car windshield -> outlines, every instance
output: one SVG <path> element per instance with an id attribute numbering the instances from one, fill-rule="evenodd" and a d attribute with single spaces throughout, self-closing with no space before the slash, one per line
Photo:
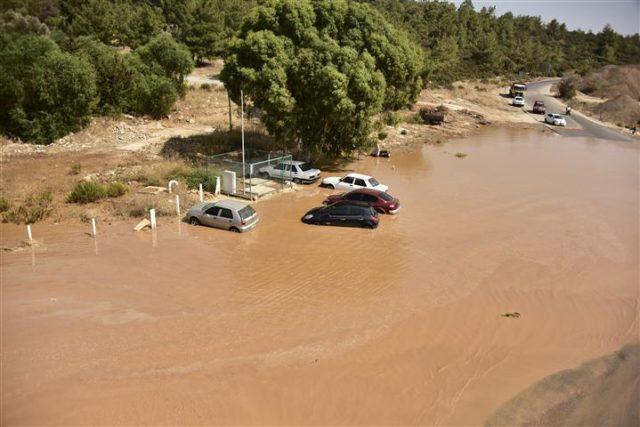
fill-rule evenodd
<path id="1" fill-rule="evenodd" d="M 370 178 L 369 180 L 369 184 L 370 183 L 372 187 L 375 187 L 379 185 L 379 182 L 374 178 Z"/>
<path id="2" fill-rule="evenodd" d="M 392 201 L 395 199 L 392 196 L 385 192 L 381 192 L 379 195 L 383 200 L 388 201 Z"/>
<path id="3" fill-rule="evenodd" d="M 541 101 L 536 101 L 535 104 L 537 106 L 541 106 L 545 104 Z"/>
<path id="4" fill-rule="evenodd" d="M 254 209 L 250 206 L 246 206 L 239 211 L 240 218 L 244 220 L 252 216 L 256 213 Z"/>
<path id="5" fill-rule="evenodd" d="M 312 169 L 312 166 L 308 163 L 304 163 L 297 166 L 303 171 L 307 171 Z"/>

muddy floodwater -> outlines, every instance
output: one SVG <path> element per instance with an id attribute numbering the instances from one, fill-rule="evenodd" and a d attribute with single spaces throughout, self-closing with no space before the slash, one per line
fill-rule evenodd
<path id="1" fill-rule="evenodd" d="M 302 215 L 332 192 L 314 185 L 254 204 L 263 221 L 251 232 L 240 235 L 162 218 L 156 232 L 132 232 L 132 223 L 98 224 L 98 239 L 87 237 L 88 225 L 35 225 L 32 232 L 40 247 L 2 254 L 2 424 L 425 424 L 456 425 L 481 424 L 506 402 L 543 378 L 638 341 L 639 173 L 637 144 L 558 136 L 530 130 L 487 129 L 476 135 L 437 146 L 415 146 L 395 150 L 391 159 L 363 158 L 352 169 L 373 175 L 402 201 L 399 216 L 382 216 L 378 230 L 310 226 L 299 222 Z M 14 246 L 25 237 L 24 227 L 2 224 L 2 246 Z"/>

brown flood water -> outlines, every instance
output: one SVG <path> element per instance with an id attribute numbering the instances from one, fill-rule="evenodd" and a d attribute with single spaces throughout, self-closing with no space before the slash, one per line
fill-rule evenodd
<path id="1" fill-rule="evenodd" d="M 255 204 L 263 220 L 254 231 L 242 235 L 163 220 L 156 232 L 133 233 L 130 224 L 100 225 L 96 242 L 84 234 L 86 227 L 34 226 L 34 237 L 42 241 L 42 248 L 2 255 L 2 424 L 450 424 L 481 424 L 503 404 L 542 378 L 614 351 L 638 340 L 639 147 L 591 139 L 551 136 L 535 131 L 488 129 L 472 137 L 439 146 L 416 146 L 394 152 L 391 159 L 362 159 L 356 168 L 387 184 L 404 206 L 397 217 L 384 216 L 377 231 L 303 225 L 298 219 L 331 192 L 314 186 Z M 23 238 L 24 229 L 2 224 L 3 245 L 12 246 Z M 500 314 L 518 311 L 521 318 L 505 318 Z M 459 151 L 469 154 L 462 160 L 453 155 Z"/>

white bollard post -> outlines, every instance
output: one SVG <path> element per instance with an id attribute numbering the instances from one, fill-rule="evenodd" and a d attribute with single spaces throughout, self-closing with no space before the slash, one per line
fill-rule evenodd
<path id="1" fill-rule="evenodd" d="M 215 196 L 220 195 L 221 189 L 220 177 L 218 176 L 216 177 L 215 192 Z"/>
<path id="2" fill-rule="evenodd" d="M 31 225 L 29 223 L 27 226 L 27 233 L 30 244 L 33 240 L 32 235 Z"/>
<path id="3" fill-rule="evenodd" d="M 92 236 L 95 237 L 96 237 L 97 233 L 96 224 L 96 219 L 94 218 L 91 219 L 92 232 Z"/>
<path id="4" fill-rule="evenodd" d="M 204 202 L 203 187 L 203 185 L 201 184 L 199 184 L 199 199 L 201 203 Z"/>
<path id="5" fill-rule="evenodd" d="M 175 195 L 176 212 L 179 217 L 180 215 L 180 202 L 179 195 Z"/>
<path id="6" fill-rule="evenodd" d="M 154 229 L 156 228 L 156 214 L 155 209 L 150 209 L 149 213 L 150 215 L 151 228 Z"/>
<path id="7" fill-rule="evenodd" d="M 171 193 L 172 193 L 172 187 L 173 185 L 177 185 L 179 183 L 175 180 L 170 180 L 168 184 L 168 192 Z"/>

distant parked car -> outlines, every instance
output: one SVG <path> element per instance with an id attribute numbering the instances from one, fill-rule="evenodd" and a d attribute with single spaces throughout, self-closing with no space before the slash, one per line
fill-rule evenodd
<path id="1" fill-rule="evenodd" d="M 339 177 L 328 177 L 323 179 L 321 183 L 322 186 L 342 190 L 351 190 L 361 188 L 366 188 L 375 189 L 381 191 L 388 191 L 388 186 L 381 184 L 373 177 L 356 173 L 350 173 L 341 178 Z"/>
<path id="2" fill-rule="evenodd" d="M 512 103 L 513 106 L 523 107 L 525 105 L 525 101 L 523 97 L 521 96 L 517 96 L 513 98 Z"/>
<path id="3" fill-rule="evenodd" d="M 543 101 L 538 100 L 534 102 L 533 109 L 532 108 L 533 113 L 538 114 L 545 114 L 546 110 L 545 105 Z"/>
<path id="4" fill-rule="evenodd" d="M 355 227 L 377 228 L 379 221 L 378 213 L 373 207 L 366 203 L 353 201 L 339 201 L 338 203 L 312 209 L 303 216 L 302 221 L 309 224 L 322 225 L 350 226 Z"/>
<path id="5" fill-rule="evenodd" d="M 566 126 L 566 121 L 564 117 L 558 114 L 552 113 L 548 113 L 545 117 L 545 122 L 556 126 Z"/>
<path id="6" fill-rule="evenodd" d="M 400 204 L 399 200 L 385 192 L 372 189 L 364 188 L 350 191 L 350 192 L 331 195 L 322 203 L 328 205 L 333 204 L 343 200 L 352 201 L 364 202 L 370 205 L 379 213 L 396 214 L 400 209 Z"/>
<path id="7" fill-rule="evenodd" d="M 228 199 L 212 203 L 203 203 L 190 208 L 187 214 L 187 218 L 190 224 L 195 225 L 203 225 L 230 230 L 236 232 L 245 232 L 254 228 L 259 223 L 259 217 L 256 211 L 247 203 L 235 200 Z"/>
<path id="8" fill-rule="evenodd" d="M 260 168 L 259 172 L 272 178 L 278 179 L 283 178 L 287 180 L 291 180 L 297 183 L 311 183 L 320 178 L 321 170 L 312 167 L 309 163 L 300 161 L 292 161 L 283 161 L 276 164 L 267 166 Z"/>

